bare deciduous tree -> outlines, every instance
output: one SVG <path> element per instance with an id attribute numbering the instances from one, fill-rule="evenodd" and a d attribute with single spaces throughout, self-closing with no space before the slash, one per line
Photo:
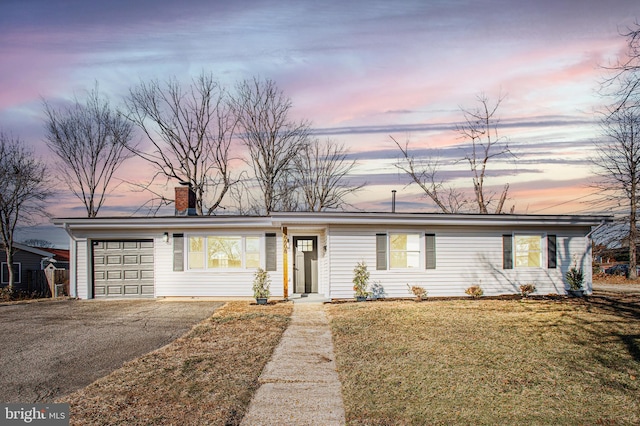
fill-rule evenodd
<path id="1" fill-rule="evenodd" d="M 601 125 L 604 138 L 596 142 L 597 156 L 593 160 L 599 178 L 595 185 L 601 196 L 596 202 L 614 203 L 625 207 L 625 212 L 618 220 L 623 224 L 610 227 L 609 238 L 628 242 L 629 252 L 629 270 L 628 275 L 630 279 L 637 279 L 636 264 L 636 250 L 639 234 L 637 223 L 638 194 L 640 181 L 640 24 L 636 23 L 635 28 L 621 34 L 626 39 L 627 49 L 614 65 L 602 67 L 611 74 L 600 83 L 602 96 L 611 100 L 603 115 Z M 625 234 L 621 239 L 620 231 Z"/>
<path id="2" fill-rule="evenodd" d="M 410 143 L 408 139 L 402 146 L 394 137 L 389 136 L 400 150 L 402 154 L 402 158 L 396 162 L 395 166 L 404 172 L 421 188 L 425 195 L 435 203 L 443 213 L 458 213 L 465 204 L 464 198 L 462 193 L 453 187 L 446 187 L 443 181 L 438 179 L 439 165 L 438 159 L 433 158 L 421 159 L 417 159 L 410 153 Z"/>
<path id="3" fill-rule="evenodd" d="M 627 204 L 628 209 L 624 219 L 627 223 L 629 231 L 628 235 L 629 249 L 629 279 L 636 279 L 636 246 L 638 239 L 637 217 L 638 199 L 640 188 L 640 115 L 636 109 L 616 106 L 602 121 L 602 130 L 604 138 L 596 143 L 597 155 L 594 162 L 599 179 L 596 185 L 603 195 L 610 201 Z"/>
<path id="4" fill-rule="evenodd" d="M 143 82 L 131 89 L 126 101 L 128 108 L 128 118 L 142 129 L 153 146 L 150 152 L 140 149 L 132 150 L 136 155 L 154 165 L 157 170 L 152 182 L 159 176 L 190 184 L 196 195 L 196 211 L 198 215 L 211 214 L 217 209 L 234 182 L 230 168 L 230 150 L 236 126 L 236 120 L 232 110 L 226 90 L 209 74 L 203 72 L 185 88 L 173 77 L 163 84 L 156 80 L 147 83 Z"/>
<path id="5" fill-rule="evenodd" d="M 618 58 L 617 62 L 611 66 L 605 66 L 604 69 L 610 72 L 610 77 L 606 78 L 601 84 L 603 93 L 614 98 L 613 107 L 609 108 L 609 112 L 614 112 L 619 109 L 632 108 L 640 108 L 640 24 L 636 23 L 634 28 L 629 28 L 626 33 L 621 34 L 627 40 L 627 48 L 623 56 Z"/>
<path id="6" fill-rule="evenodd" d="M 0 130 L 0 192 L 0 232 L 5 253 L 8 270 L 8 287 L 11 293 L 14 289 L 15 277 L 12 265 L 15 252 L 13 247 L 15 230 L 18 223 L 31 223 L 39 216 L 45 213 L 45 200 L 50 194 L 50 189 L 45 185 L 46 167 L 44 163 L 36 159 L 33 152 L 25 146 L 24 142 L 5 133 Z"/>
<path id="7" fill-rule="evenodd" d="M 46 143 L 58 159 L 57 163 L 60 179 L 67 185 L 74 195 L 83 202 L 88 217 L 96 217 L 107 196 L 114 173 L 131 154 L 128 148 L 132 137 L 132 124 L 116 110 L 111 108 L 108 100 L 101 97 L 96 86 L 88 95 L 85 104 L 77 100 L 70 106 L 56 109 L 45 101 L 44 106 L 47 119 L 46 124 Z"/>
<path id="8" fill-rule="evenodd" d="M 302 194 L 305 210 L 317 212 L 329 209 L 338 209 L 347 205 L 345 197 L 361 189 L 365 185 L 349 185 L 348 176 L 356 165 L 356 161 L 347 161 L 347 152 L 344 146 L 329 139 L 322 143 L 319 139 L 315 139 L 303 147 L 295 158 L 294 163 L 296 182 L 296 187 Z"/>
<path id="9" fill-rule="evenodd" d="M 472 173 L 474 200 L 468 199 L 463 191 L 452 186 L 445 186 L 445 182 L 440 177 L 440 163 L 437 158 L 417 159 L 410 151 L 409 140 L 403 145 L 391 136 L 393 141 L 400 150 L 402 156 L 395 166 L 405 172 L 440 209 L 443 213 L 457 213 L 468 209 L 471 204 L 475 204 L 477 212 L 483 214 L 489 214 L 489 208 L 494 202 L 494 195 L 486 193 L 485 184 L 488 163 L 494 158 L 507 155 L 513 155 L 509 149 L 507 140 L 498 136 L 498 119 L 495 113 L 505 97 L 499 97 L 496 103 L 492 106 L 487 97 L 483 93 L 476 98 L 480 105 L 475 109 L 467 109 L 461 108 L 464 116 L 464 123 L 456 127 L 456 131 L 461 138 L 469 142 L 469 147 L 463 159 L 468 162 Z M 506 183 L 493 211 L 497 214 L 502 213 L 507 196 L 509 185 Z"/>
<path id="10" fill-rule="evenodd" d="M 309 124 L 305 121 L 296 122 L 288 117 L 293 104 L 276 85 L 272 80 L 260 80 L 256 78 L 238 83 L 234 104 L 240 127 L 239 136 L 248 150 L 249 157 L 246 161 L 252 168 L 262 194 L 262 207 L 266 213 L 280 209 L 283 205 L 291 188 L 286 183 L 290 176 L 294 159 L 298 153 L 307 143 L 309 132 Z"/>
<path id="11" fill-rule="evenodd" d="M 469 152 L 465 155 L 465 159 L 469 164 L 472 174 L 473 186 L 478 212 L 482 214 L 487 214 L 490 205 L 493 201 L 493 197 L 485 192 L 484 186 L 488 164 L 491 159 L 501 156 L 512 155 L 506 139 L 499 136 L 498 131 L 499 120 L 496 113 L 505 96 L 499 96 L 496 102 L 492 105 L 486 95 L 481 94 L 477 96 L 479 106 L 474 109 L 467 109 L 461 108 L 465 122 L 456 129 L 462 139 L 469 141 L 471 146 Z M 494 210 L 496 214 L 502 213 L 510 184 L 505 185 Z"/>

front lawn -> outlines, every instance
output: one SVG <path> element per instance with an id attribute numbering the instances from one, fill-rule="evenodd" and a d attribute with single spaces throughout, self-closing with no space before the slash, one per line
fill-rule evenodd
<path id="1" fill-rule="evenodd" d="M 162 424 L 185 425 L 234 425 L 239 424 L 255 391 L 259 386 L 258 377 L 271 356 L 289 322 L 292 311 L 292 303 L 280 303 L 263 306 L 251 305 L 247 302 L 229 302 L 182 337 L 165 347 L 134 360 L 107 376 L 80 390 L 57 401 L 71 403 L 71 425 L 135 425 Z"/>
<path id="2" fill-rule="evenodd" d="M 637 300 L 616 300 L 592 297 L 589 301 L 515 300 L 465 300 L 414 302 L 407 301 L 355 303 L 328 305 L 337 363 L 342 386 L 348 424 L 605 424 L 640 424 L 640 308 Z"/>

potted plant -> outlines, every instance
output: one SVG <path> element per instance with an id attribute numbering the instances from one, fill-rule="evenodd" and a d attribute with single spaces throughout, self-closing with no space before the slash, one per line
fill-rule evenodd
<path id="1" fill-rule="evenodd" d="M 270 293 L 269 287 L 271 282 L 268 272 L 261 268 L 258 268 L 255 273 L 254 277 L 253 286 L 254 297 L 257 303 L 261 305 L 265 305 L 267 304 Z"/>
<path id="2" fill-rule="evenodd" d="M 354 269 L 353 285 L 353 289 L 355 293 L 355 297 L 357 301 L 365 301 L 369 295 L 369 293 L 367 290 L 370 274 L 364 261 L 358 263 Z"/>
<path id="3" fill-rule="evenodd" d="M 416 297 L 416 301 L 419 302 L 423 300 L 423 299 L 427 297 L 428 291 L 424 288 L 420 286 L 415 285 L 411 287 L 408 283 L 407 286 L 410 292 Z"/>
<path id="4" fill-rule="evenodd" d="M 578 297 L 582 297 L 584 293 L 583 286 L 584 279 L 584 275 L 582 269 L 577 267 L 577 261 L 572 268 L 568 271 L 565 276 L 570 287 L 568 292 L 571 296 Z"/>
<path id="5" fill-rule="evenodd" d="M 530 294 L 534 292 L 535 292 L 536 288 L 535 284 L 522 284 L 524 285 L 520 285 L 520 287 L 521 295 L 526 298 Z"/>

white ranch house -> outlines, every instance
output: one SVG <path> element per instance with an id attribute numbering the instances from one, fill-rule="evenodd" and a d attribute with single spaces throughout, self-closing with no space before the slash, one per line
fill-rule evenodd
<path id="1" fill-rule="evenodd" d="M 70 236 L 71 262 L 70 288 L 72 295 L 83 299 L 106 297 L 251 297 L 253 276 L 259 266 L 270 272 L 272 297 L 287 297 L 293 294 L 317 293 L 329 299 L 353 299 L 353 270 L 358 262 L 365 262 L 371 275 L 372 289 L 377 297 L 412 297 L 406 284 L 424 286 L 431 296 L 465 296 L 465 290 L 472 285 L 481 285 L 485 295 L 516 294 L 521 284 L 531 283 L 537 286 L 536 294 L 566 294 L 568 287 L 564 275 L 574 263 L 585 272 L 585 291 L 590 294 L 592 286 L 591 234 L 596 227 L 611 220 L 608 216 L 503 215 L 310 212 L 272 213 L 266 216 L 190 216 L 182 209 L 178 215 L 169 217 L 75 218 L 54 219 L 54 223 L 67 231 Z"/>

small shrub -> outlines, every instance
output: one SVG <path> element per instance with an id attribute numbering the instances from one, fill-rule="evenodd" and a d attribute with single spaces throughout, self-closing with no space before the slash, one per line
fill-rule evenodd
<path id="1" fill-rule="evenodd" d="M 465 292 L 468 295 L 474 298 L 478 298 L 482 296 L 484 293 L 482 289 L 479 285 L 475 285 L 466 289 Z"/>
<path id="2" fill-rule="evenodd" d="M 530 294 L 536 291 L 536 286 L 533 284 L 524 284 L 520 286 L 521 295 L 524 297 L 526 297 Z"/>
<path id="3" fill-rule="evenodd" d="M 270 285 L 271 281 L 268 272 L 261 268 L 258 268 L 255 273 L 254 277 L 253 286 L 254 298 L 268 298 L 270 295 Z"/>
<path id="4" fill-rule="evenodd" d="M 367 269 L 366 263 L 363 261 L 358 263 L 354 269 L 353 285 L 353 289 L 356 297 L 366 297 L 370 294 L 367 290 L 370 274 Z"/>
<path id="5" fill-rule="evenodd" d="M 582 290 L 584 280 L 584 276 L 583 271 L 575 265 L 567 272 L 565 276 L 569 285 L 571 290 Z"/>
<path id="6" fill-rule="evenodd" d="M 0 301 L 10 301 L 12 300 L 14 295 L 12 291 L 10 291 L 8 286 L 0 288 Z"/>
<path id="7" fill-rule="evenodd" d="M 420 286 L 415 285 L 411 287 L 408 283 L 407 286 L 410 292 L 416 297 L 416 301 L 420 301 L 427 297 L 428 291 L 424 288 Z"/>

